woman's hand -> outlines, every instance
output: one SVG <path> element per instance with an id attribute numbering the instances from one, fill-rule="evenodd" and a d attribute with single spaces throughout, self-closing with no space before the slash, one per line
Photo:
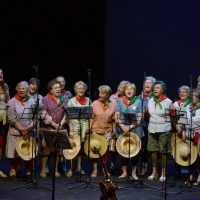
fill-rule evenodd
<path id="1" fill-rule="evenodd" d="M 44 120 L 44 123 L 47 125 L 51 123 L 52 121 L 52 117 L 48 115 L 47 114 Z"/>
<path id="2" fill-rule="evenodd" d="M 70 138 L 74 139 L 74 132 L 72 131 L 71 130 L 69 134 Z"/>

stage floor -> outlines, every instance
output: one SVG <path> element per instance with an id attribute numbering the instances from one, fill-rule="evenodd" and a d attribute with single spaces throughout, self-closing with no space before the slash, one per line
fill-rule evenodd
<path id="1" fill-rule="evenodd" d="M 151 181 L 147 180 L 148 174 L 141 178 L 139 182 L 137 181 L 131 182 L 126 180 L 122 180 L 118 178 L 120 171 L 120 160 L 118 155 L 116 166 L 116 173 L 110 177 L 115 187 L 115 191 L 118 199 L 123 200 L 128 200 L 132 199 L 143 200 L 150 199 L 154 200 L 161 199 L 186 200 L 190 199 L 191 200 L 200 199 L 200 186 L 190 188 L 184 185 L 184 181 L 186 180 L 188 174 L 188 170 L 186 167 L 182 169 L 182 173 L 181 178 L 175 181 L 175 186 L 171 185 L 174 183 L 173 174 L 174 176 L 174 163 L 172 158 L 170 156 L 168 159 L 167 169 L 168 173 L 168 178 L 165 191 L 165 183 L 157 180 Z M 37 185 L 32 184 L 29 186 L 24 187 L 20 189 L 13 190 L 13 188 L 20 187 L 27 183 L 23 178 L 17 179 L 19 180 L 15 182 L 11 182 L 8 178 L 0 178 L 0 199 L 5 200 L 12 200 L 10 199 L 19 200 L 25 199 L 32 200 L 39 199 L 48 200 L 52 200 L 52 191 L 44 188 L 39 185 L 47 187 L 52 188 L 52 180 L 50 172 L 47 174 L 47 178 L 40 178 L 39 174 L 41 167 L 41 160 L 39 156 L 37 159 Z M 104 176 L 100 174 L 95 178 L 91 178 L 92 185 L 89 182 L 85 183 L 81 181 L 65 185 L 72 181 L 76 181 L 76 178 L 80 178 L 79 174 L 74 173 L 74 177 L 70 178 L 65 177 L 65 173 L 61 172 L 61 177 L 55 179 L 55 191 L 54 195 L 56 200 L 61 200 L 65 199 L 70 200 L 96 200 L 100 199 L 101 193 L 100 188 L 93 186 L 93 181 L 96 186 L 99 186 L 99 181 L 104 180 Z M 82 178 L 83 181 L 90 180 L 89 176 L 92 170 L 91 160 L 89 160 L 89 164 L 86 157 L 83 164 L 83 168 L 89 175 L 83 175 Z M 0 169 L 6 173 L 8 173 L 10 164 L 7 158 L 3 157 L 3 158 L 0 164 Z M 24 175 L 24 163 L 22 163 L 22 176 Z M 69 188 L 78 185 L 84 184 L 80 186 L 72 189 Z M 52 161 L 50 164 L 50 171 L 52 171 Z M 101 166 L 99 166 L 99 171 L 101 171 Z M 149 165 L 149 175 L 151 170 Z M 180 191 L 181 193 L 177 195 Z M 76 169 L 76 166 L 73 167 Z M 150 157 L 149 162 L 150 164 Z"/>

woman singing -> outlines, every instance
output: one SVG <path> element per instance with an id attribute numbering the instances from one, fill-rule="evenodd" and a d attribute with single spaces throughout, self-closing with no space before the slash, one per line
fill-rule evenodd
<path id="1" fill-rule="evenodd" d="M 141 139 L 144 135 L 142 128 L 142 127 L 138 125 L 140 124 L 142 120 L 142 116 L 141 103 L 139 99 L 136 95 L 136 86 L 132 83 L 127 83 L 125 87 L 125 95 L 117 104 L 116 108 L 115 119 L 122 131 L 122 135 L 128 136 L 129 132 L 133 132 L 139 136 Z M 119 114 L 123 112 L 124 113 L 135 113 L 137 118 L 137 123 L 133 125 L 124 124 L 124 116 L 121 114 Z M 139 154 L 137 154 L 137 155 L 131 158 L 132 168 L 132 176 L 134 180 L 138 180 L 138 178 L 136 174 L 136 171 L 139 159 Z M 127 169 L 129 158 L 124 158 L 126 157 L 121 156 L 122 170 L 122 175 L 118 178 L 122 178 L 127 177 Z"/>
<path id="2" fill-rule="evenodd" d="M 146 110 L 149 115 L 149 121 L 148 132 L 149 130 L 148 137 L 148 144 L 147 149 L 151 152 L 152 164 L 152 169 L 153 169 L 152 173 L 148 178 L 149 180 L 153 180 L 158 178 L 157 164 L 158 162 L 158 153 L 159 151 L 162 155 L 162 169 L 161 176 L 159 180 L 160 181 L 165 181 L 166 177 L 166 155 L 170 150 L 167 144 L 168 144 L 169 136 L 171 128 L 171 123 L 167 122 L 166 121 L 166 111 L 170 109 L 174 110 L 174 107 L 172 101 L 165 95 L 166 91 L 166 86 L 164 82 L 162 81 L 156 81 L 154 84 L 154 94 L 152 98 L 148 100 L 147 110 Z"/>

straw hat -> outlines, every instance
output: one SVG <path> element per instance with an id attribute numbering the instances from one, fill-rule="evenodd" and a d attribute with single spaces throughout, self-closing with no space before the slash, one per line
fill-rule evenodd
<path id="1" fill-rule="evenodd" d="M 194 163 L 197 157 L 197 148 L 192 141 L 186 140 L 186 142 L 180 141 L 179 140 L 176 144 L 176 156 L 175 153 L 175 147 L 173 148 L 172 155 L 177 163 L 182 166 L 188 166 Z M 190 149 L 190 141 L 191 143 L 191 152 Z M 190 156 L 191 154 L 191 158 Z"/>
<path id="2" fill-rule="evenodd" d="M 170 141 L 170 148 L 171 154 L 172 156 L 173 149 L 175 145 L 175 142 L 178 142 L 182 140 L 182 137 L 177 134 L 179 133 L 172 133 Z M 176 139 L 175 137 L 176 135 Z"/>
<path id="3" fill-rule="evenodd" d="M 107 143 L 106 139 L 103 135 L 95 134 L 97 133 L 92 133 L 90 136 L 90 157 L 93 158 L 99 158 L 99 154 L 96 154 L 94 151 L 94 147 L 98 150 L 101 155 L 104 155 L 107 150 Z M 84 150 L 87 155 L 88 155 L 88 138 L 85 142 L 84 146 Z"/>
<path id="4" fill-rule="evenodd" d="M 124 157 L 128 158 L 129 156 L 129 136 L 120 135 L 118 139 L 117 138 L 116 146 L 118 153 Z M 130 132 L 130 157 L 133 157 L 138 154 L 141 148 L 141 142 L 140 138 L 135 134 L 136 133 Z"/>
<path id="5" fill-rule="evenodd" d="M 198 140 L 197 149 L 198 154 L 200 157 L 200 140 Z"/>
<path id="6" fill-rule="evenodd" d="M 33 140 L 33 137 L 29 137 L 29 138 L 25 140 L 23 136 L 21 136 L 17 141 L 16 146 L 16 150 L 18 154 L 22 159 L 27 161 L 30 160 L 35 157 L 35 146 L 36 148 L 36 155 L 38 152 L 38 147 L 34 138 Z M 32 153 L 33 151 L 33 155 Z"/>
<path id="7" fill-rule="evenodd" d="M 73 159 L 79 152 L 81 147 L 80 138 L 80 137 L 76 135 L 75 134 L 73 139 L 70 139 L 71 144 L 73 148 L 74 149 L 64 149 L 63 152 L 64 157 L 69 160 Z"/>

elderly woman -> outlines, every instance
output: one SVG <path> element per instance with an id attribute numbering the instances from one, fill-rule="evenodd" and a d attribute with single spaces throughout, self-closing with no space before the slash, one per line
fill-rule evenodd
<path id="1" fill-rule="evenodd" d="M 54 79 L 59 82 L 61 86 L 61 93 L 68 102 L 70 98 L 71 99 L 73 96 L 71 92 L 70 91 L 66 91 L 65 89 L 66 81 L 64 77 L 62 76 L 58 76 Z"/>
<path id="2" fill-rule="evenodd" d="M 124 81 L 121 81 L 117 89 L 117 92 L 116 93 L 111 95 L 109 99 L 116 105 L 117 105 L 118 101 L 124 97 L 125 87 L 128 82 L 129 84 L 129 81 L 128 81 L 122 80 Z M 117 150 L 115 148 L 115 151 L 112 151 L 110 152 L 111 156 L 111 160 L 110 173 L 113 174 L 114 174 L 114 167 L 116 158 L 118 154 Z M 117 138 L 121 131 L 119 127 L 118 126 L 116 127 L 117 135 L 116 135 L 111 136 Z"/>
<path id="3" fill-rule="evenodd" d="M 102 137 L 106 137 L 107 142 L 109 148 L 109 144 L 112 132 L 116 132 L 115 113 L 115 105 L 109 99 L 110 96 L 112 92 L 110 87 L 106 85 L 103 85 L 98 88 L 99 92 L 99 99 L 93 102 L 92 105 L 93 113 L 92 118 L 90 123 L 90 127 L 92 131 L 98 134 Z M 91 175 L 91 177 L 96 177 L 97 175 L 97 165 L 98 159 L 92 159 L 93 165 L 93 171 Z M 106 152 L 102 157 L 106 166 L 107 165 L 108 157 L 108 147 Z M 106 175 L 106 173 L 103 169 L 103 175 Z M 109 175 L 111 174 L 107 172 L 108 176 Z"/>
<path id="4" fill-rule="evenodd" d="M 148 100 L 147 110 L 146 110 L 149 115 L 149 121 L 148 132 L 149 130 L 148 137 L 148 144 L 147 149 L 151 152 L 152 164 L 152 169 L 153 169 L 152 173 L 148 178 L 148 180 L 153 180 L 158 178 L 157 164 L 158 160 L 158 153 L 159 151 L 162 155 L 162 169 L 161 176 L 159 180 L 160 181 L 165 181 L 166 177 L 166 157 L 167 153 L 171 150 L 167 147 L 170 132 L 171 128 L 171 123 L 167 122 L 166 119 L 166 114 L 165 116 L 166 110 L 170 109 L 174 110 L 174 107 L 172 101 L 165 95 L 166 91 L 166 84 L 162 81 L 156 81 L 154 84 L 154 94 L 152 98 Z"/>
<path id="5" fill-rule="evenodd" d="M 190 139 L 193 140 L 194 144 L 198 145 L 200 138 L 200 90 L 198 89 L 194 89 L 192 93 L 192 101 L 190 105 L 186 107 L 187 116 L 188 120 L 188 125 L 182 126 L 177 126 L 178 133 L 182 135 L 182 140 L 185 141 L 186 139 Z M 186 184 L 190 182 L 194 183 L 192 184 L 195 185 L 200 185 L 200 173 L 198 174 L 197 182 L 195 182 L 194 175 L 195 162 L 191 165 L 190 166 L 190 175 L 189 179 L 184 183 Z M 200 157 L 198 154 L 197 161 L 198 164 L 197 164 L 199 172 L 200 172 L 200 163 Z"/>
<path id="6" fill-rule="evenodd" d="M 141 123 L 142 119 L 142 113 L 141 104 L 139 99 L 136 95 L 136 86 L 132 83 L 127 83 L 125 87 L 125 96 L 117 103 L 115 117 L 116 121 L 121 129 L 123 135 L 128 136 L 130 132 L 133 132 L 139 136 L 139 138 L 143 137 L 144 136 L 142 128 L 139 124 Z M 119 114 L 123 112 L 124 113 L 136 114 L 137 122 L 136 124 L 132 125 L 125 124 L 124 120 L 124 116 L 121 114 Z M 136 171 L 139 159 L 139 154 L 137 154 L 137 155 L 131 158 L 132 170 L 132 176 L 134 180 L 138 180 L 138 178 L 136 174 Z M 124 158 L 126 157 L 121 156 L 122 170 L 122 175 L 118 178 L 123 178 L 127 177 L 127 169 L 129 158 Z"/>
<path id="7" fill-rule="evenodd" d="M 45 118 L 42 125 L 42 128 L 46 130 L 55 130 L 59 129 L 61 130 L 65 130 L 65 125 L 66 121 L 64 113 L 63 106 L 65 107 L 67 106 L 67 102 L 65 98 L 61 95 L 61 86 L 59 82 L 55 80 L 53 80 L 49 82 L 47 87 L 49 91 L 49 92 L 42 100 L 43 105 L 44 103 L 43 111 Z M 48 158 L 51 154 L 52 153 L 48 151 L 40 145 L 40 152 L 42 155 L 42 167 L 41 171 L 40 176 L 44 178 L 46 177 L 46 167 Z M 61 155 L 62 157 L 62 150 L 59 150 L 56 162 L 56 170 L 55 175 L 56 177 L 60 177 L 60 173 L 58 171 L 58 162 Z M 41 133 L 42 138 L 43 137 L 43 133 Z M 47 115 L 44 113 L 47 112 Z M 40 143 L 41 145 L 41 140 Z"/>
<path id="8" fill-rule="evenodd" d="M 143 169 L 139 169 L 140 175 L 145 175 L 148 171 L 147 161 L 148 157 L 147 147 L 148 139 L 148 129 L 149 117 L 148 119 L 145 115 L 144 117 L 143 124 L 143 130 L 145 135 L 146 136 L 142 137 L 141 158 L 141 163 L 139 167 Z M 141 95 L 138 96 L 140 99 L 142 103 L 141 103 L 143 106 L 143 111 L 145 111 L 149 100 L 152 97 L 153 93 L 153 84 L 154 84 L 156 80 L 155 78 L 151 76 L 147 76 L 144 81 L 143 87 L 143 91 L 142 91 Z"/>
<path id="9" fill-rule="evenodd" d="M 200 76 L 198 76 L 197 83 L 197 89 L 200 89 Z"/>
<path id="10" fill-rule="evenodd" d="M 69 134 L 72 139 L 73 139 L 74 135 L 76 135 L 80 136 L 80 129 L 81 131 L 81 148 L 79 153 L 78 154 L 78 159 L 77 170 L 75 170 L 79 173 L 84 174 L 86 173 L 81 169 L 82 162 L 85 155 L 84 148 L 84 143 L 86 138 L 86 134 L 85 132 L 88 128 L 88 119 L 79 119 L 81 120 L 75 119 L 73 119 L 69 121 L 70 132 Z M 91 105 L 91 100 L 90 102 L 89 98 L 85 97 L 85 93 L 87 89 L 87 85 L 83 82 L 82 81 L 78 81 L 74 86 L 74 89 L 76 96 L 72 98 L 68 101 L 68 107 L 78 107 Z M 72 166 L 71 166 L 68 171 L 66 175 L 67 177 L 71 177 L 73 173 L 72 170 Z"/>
<path id="11" fill-rule="evenodd" d="M 182 86 L 178 89 L 179 98 L 180 98 L 178 101 L 174 102 L 174 107 L 176 108 L 185 107 L 189 106 L 191 102 L 190 93 L 190 88 L 187 86 L 184 85 Z M 181 172 L 181 167 L 177 162 L 175 165 L 175 170 L 176 170 L 175 174 L 175 178 L 180 178 Z M 179 130 L 179 125 L 176 125 L 178 132 Z M 180 134 L 179 132 L 177 136 L 180 136 Z"/>
<path id="12" fill-rule="evenodd" d="M 33 103 L 34 105 L 34 100 L 27 95 L 28 89 L 28 84 L 26 81 L 22 81 L 17 84 L 16 89 L 17 93 L 8 103 L 8 120 L 9 126 L 7 138 L 6 149 L 6 156 L 11 159 L 11 163 L 9 176 L 12 181 L 16 181 L 17 180 L 17 176 L 19 173 L 21 161 L 22 160 L 19 156 L 16 151 L 16 143 L 20 136 L 24 136 L 25 137 L 29 136 L 33 134 L 32 131 L 33 123 L 24 113 L 22 118 L 22 112 L 23 114 L 24 110 L 30 108 Z M 30 176 L 31 173 L 32 161 L 25 161 L 26 175 L 26 176 Z"/>
<path id="13" fill-rule="evenodd" d="M 1 162 L 2 153 L 2 149 L 4 141 L 5 135 L 5 129 L 6 119 L 7 111 L 6 104 L 10 98 L 9 89 L 8 85 L 4 82 L 4 78 L 2 69 L 0 69 L 0 160 Z M 7 177 L 1 170 L 0 172 L 0 177 Z"/>

